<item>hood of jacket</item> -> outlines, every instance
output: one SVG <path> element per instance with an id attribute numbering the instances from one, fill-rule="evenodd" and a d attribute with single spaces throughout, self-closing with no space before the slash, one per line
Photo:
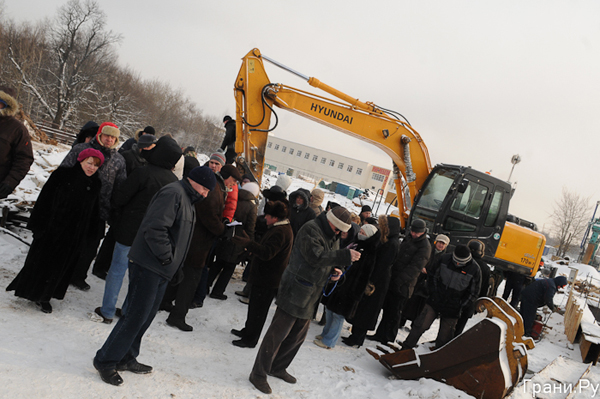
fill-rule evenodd
<path id="1" fill-rule="evenodd" d="M 182 155 L 181 149 L 175 140 L 167 136 L 163 136 L 156 142 L 156 146 L 150 150 L 142 150 L 142 153 L 145 159 L 151 164 L 165 169 L 172 170 L 180 159 Z"/>
<path id="2" fill-rule="evenodd" d="M 257 204 L 257 200 L 255 196 L 249 191 L 241 189 L 239 190 L 238 191 L 238 201 L 249 201 L 256 205 Z"/>
<path id="3" fill-rule="evenodd" d="M 290 194 L 289 199 L 289 203 L 291 207 L 294 211 L 299 212 L 306 210 L 309 206 L 309 196 L 304 189 L 299 189 Z M 297 206 L 296 203 L 296 198 L 297 198 L 299 197 L 303 198 L 304 202 L 301 206 Z"/>
<path id="4" fill-rule="evenodd" d="M 7 103 L 7 107 L 0 110 L 0 117 L 5 117 L 14 116 L 18 113 L 19 109 L 19 105 L 16 99 L 4 91 L 0 90 L 0 99 Z"/>
<path id="5" fill-rule="evenodd" d="M 320 206 L 323 202 L 324 198 L 324 191 L 318 188 L 316 188 L 312 190 L 311 195 L 311 204 L 316 207 Z"/>

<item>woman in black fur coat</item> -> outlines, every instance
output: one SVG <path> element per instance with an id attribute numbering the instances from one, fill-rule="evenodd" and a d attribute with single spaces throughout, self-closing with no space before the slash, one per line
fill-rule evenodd
<path id="1" fill-rule="evenodd" d="M 50 302 L 51 297 L 63 300 L 81 248 L 81 242 L 85 237 L 95 233 L 88 227 L 97 225 L 99 219 L 98 208 L 101 183 L 96 172 L 104 161 L 103 153 L 94 149 L 85 149 L 79 154 L 77 163 L 71 168 L 60 167 L 51 174 L 39 195 L 30 217 L 28 227 L 33 233 L 34 239 L 32 243 L 23 268 L 6 289 L 8 291 L 15 291 L 15 295 L 36 302 L 44 313 L 52 313 Z"/>

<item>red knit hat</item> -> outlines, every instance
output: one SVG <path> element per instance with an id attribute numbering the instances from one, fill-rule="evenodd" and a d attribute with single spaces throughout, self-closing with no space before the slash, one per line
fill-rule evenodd
<path id="1" fill-rule="evenodd" d="M 87 148 L 80 152 L 77 158 L 77 162 L 81 162 L 89 157 L 94 157 L 99 159 L 100 161 L 100 166 L 103 164 L 105 159 L 103 153 L 95 149 L 91 148 Z"/>

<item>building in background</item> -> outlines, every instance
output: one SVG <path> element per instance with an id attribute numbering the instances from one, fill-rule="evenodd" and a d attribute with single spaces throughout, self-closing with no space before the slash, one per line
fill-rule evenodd
<path id="1" fill-rule="evenodd" d="M 294 177 L 302 177 L 312 179 L 317 183 L 322 180 L 328 182 L 339 182 L 362 189 L 391 191 L 395 192 L 391 169 L 371 165 L 369 163 L 279 138 L 271 136 L 268 139 L 265 160 L 265 168 Z"/>

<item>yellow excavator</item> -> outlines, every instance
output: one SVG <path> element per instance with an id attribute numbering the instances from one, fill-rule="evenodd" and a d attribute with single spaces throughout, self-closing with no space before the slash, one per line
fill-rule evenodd
<path id="1" fill-rule="evenodd" d="M 451 239 L 451 245 L 464 244 L 474 238 L 485 242 L 485 261 L 499 269 L 515 271 L 528 276 L 536 276 L 546 240 L 542 234 L 511 220 L 508 210 L 513 187 L 507 182 L 465 166 L 442 164 L 432 167 L 427 148 L 420 134 L 398 113 L 368 102 L 362 102 L 327 85 L 318 80 L 295 71 L 253 49 L 243 57 L 242 64 L 234 85 L 236 105 L 236 143 L 237 163 L 261 182 L 268 134 L 277 127 L 277 116 L 274 107 L 284 109 L 364 141 L 384 151 L 392 159 L 400 219 L 403 227 L 409 224 L 414 217 L 425 220 L 430 235 L 447 234 Z M 336 98 L 329 98 L 270 81 L 265 70 L 265 60 L 307 81 L 310 85 Z"/>
<path id="2" fill-rule="evenodd" d="M 398 113 L 369 102 L 362 102 L 319 81 L 295 71 L 253 49 L 244 56 L 234 87 L 236 106 L 236 163 L 261 183 L 269 132 L 275 129 L 278 123 L 275 107 L 287 110 L 364 141 L 384 151 L 392 159 L 400 219 L 403 227 L 408 226 L 415 217 L 425 221 L 430 235 L 447 234 L 451 239 L 451 246 L 468 243 L 472 238 L 485 242 L 485 260 L 497 270 L 509 270 L 533 277 L 538 270 L 546 238 L 532 228 L 532 224 L 511 216 L 508 210 L 513 187 L 507 182 L 465 166 L 441 164 L 432 167 L 427 148 L 420 134 Z M 411 350 L 402 351 L 393 344 L 368 351 L 399 378 L 415 378 L 428 377 L 443 381 L 479 398 L 496 399 L 504 397 L 522 378 L 527 367 L 527 349 L 533 348 L 533 341 L 523 338 L 522 319 L 516 311 L 500 298 L 483 298 L 478 303 L 478 310 L 487 312 L 487 318 L 438 350 L 422 353 Z M 265 70 L 265 60 L 306 80 L 308 84 L 330 95 L 333 99 L 270 81 Z"/>

